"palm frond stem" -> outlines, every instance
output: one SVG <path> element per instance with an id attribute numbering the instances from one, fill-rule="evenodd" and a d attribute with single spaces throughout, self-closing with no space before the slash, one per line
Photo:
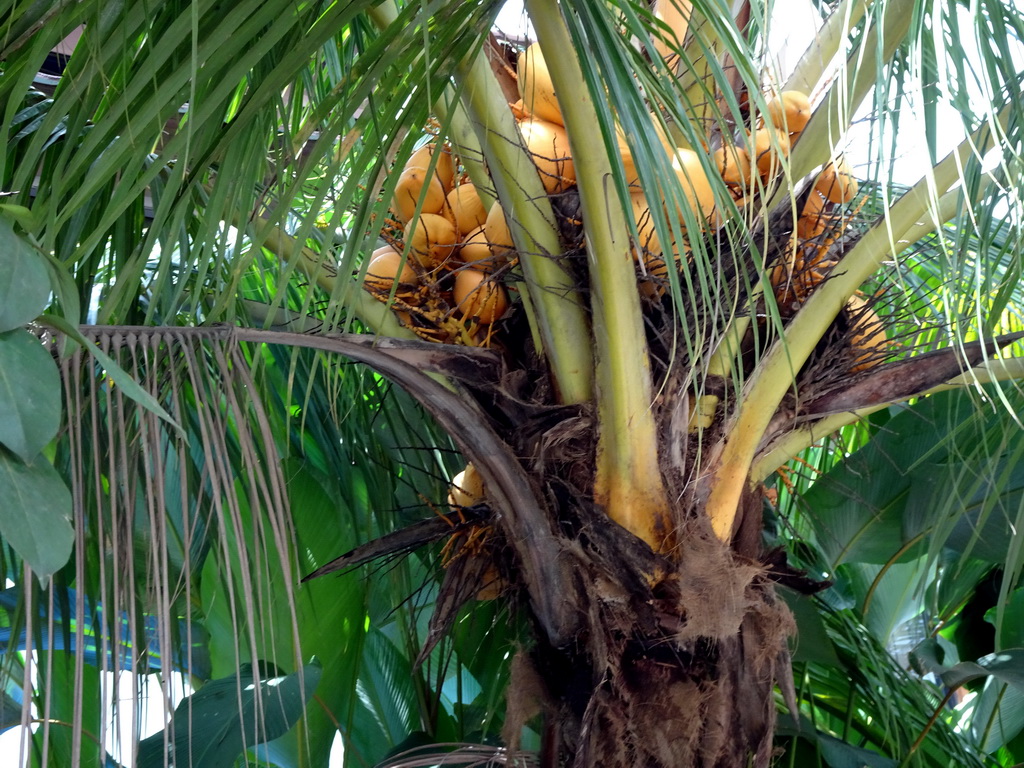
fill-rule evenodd
<path id="1" fill-rule="evenodd" d="M 533 162 L 522 146 L 515 122 L 486 58 L 481 54 L 458 66 L 458 75 L 462 85 L 462 102 L 480 138 L 494 185 L 520 258 L 525 279 L 524 292 L 529 292 L 545 354 L 562 401 L 567 404 L 587 402 L 592 397 L 594 369 L 591 345 L 581 341 L 590 337 L 589 325 L 581 298 L 570 275 L 555 258 L 562 250 L 553 210 Z"/>
<path id="2" fill-rule="evenodd" d="M 963 168 L 972 156 L 981 157 L 997 140 L 992 126 L 985 125 L 966 139 L 896 202 L 868 231 L 844 257 L 835 275 L 810 297 L 785 330 L 785 351 L 777 347 L 764 362 L 767 367 L 771 358 L 787 357 L 786 366 L 796 370 L 806 361 L 814 346 L 805 334 L 815 334 L 819 339 L 851 295 L 889 258 L 896 256 L 910 244 L 945 224 L 944 215 L 954 213 L 953 198 L 944 197 L 952 186 L 963 178 Z M 1000 114 L 997 127 L 1002 130 L 1011 113 L 1008 106 Z"/>
<path id="3" fill-rule="evenodd" d="M 773 441 L 756 455 L 751 467 L 750 477 L 760 483 L 793 457 L 842 428 L 855 423 L 880 410 L 890 407 L 894 402 L 886 402 L 827 416 L 805 424 Z M 1024 380 L 1024 357 L 991 359 L 940 385 L 921 392 L 919 396 L 925 396 L 939 392 L 978 386 L 992 383 Z"/>
<path id="4" fill-rule="evenodd" d="M 442 121 L 449 121 L 449 135 L 452 141 L 454 151 L 473 183 L 477 195 L 485 207 L 489 209 L 497 199 L 491 188 L 491 180 L 484 162 L 484 153 L 478 137 L 474 131 L 461 103 L 457 98 L 452 88 L 448 88 L 442 96 L 435 104 L 434 111 Z M 477 52 L 474 56 L 483 57 L 483 52 Z"/>
<path id="5" fill-rule="evenodd" d="M 972 155 L 982 156 L 994 142 L 994 130 L 988 124 L 967 138 L 937 166 L 897 201 L 887 213 L 870 229 L 844 258 L 836 275 L 816 290 L 788 325 L 783 338 L 770 350 L 746 385 L 746 393 L 727 431 L 732 437 L 722 449 L 720 466 L 708 497 L 708 512 L 717 535 L 724 540 L 729 540 L 743 488 L 754 479 L 749 473 L 755 453 L 780 402 L 792 385 L 796 373 L 811 354 L 815 345 L 851 296 L 867 278 L 879 268 L 885 259 L 902 251 L 904 234 L 912 230 L 922 235 L 942 225 L 933 218 L 928 222 L 926 215 L 936 202 L 962 175 L 963 166 Z M 1008 107 L 1000 115 L 1000 131 L 1009 115 Z"/>
<path id="6" fill-rule="evenodd" d="M 752 319 L 749 314 L 742 314 L 734 317 L 731 323 L 727 326 L 722 335 L 717 346 L 709 357 L 707 371 L 710 376 L 717 376 L 727 380 L 732 376 L 741 348 L 741 343 L 749 328 Z M 760 284 L 752 285 L 751 299 L 755 300 L 763 292 L 763 288 Z"/>
<path id="7" fill-rule="evenodd" d="M 816 166 L 828 161 L 836 136 L 846 132 L 855 111 L 874 85 L 874 67 L 857 65 L 858 60 L 889 59 L 907 34 L 912 14 L 912 0 L 894 0 L 887 8 L 880 26 L 872 27 L 864 43 L 851 54 L 845 71 L 856 72 L 852 84 L 843 76 L 838 77 L 802 134 L 785 169 L 787 179 L 798 179 L 806 175 Z M 734 318 L 724 332 L 719 347 L 711 356 L 708 371 L 714 375 L 729 377 L 733 372 L 739 343 L 750 326 L 751 319 L 747 314 Z M 834 21 L 843 11 L 842 7 L 830 17 L 825 39 L 837 50 L 847 28 L 847 22 Z M 786 204 L 785 197 L 791 194 L 792 184 L 781 184 L 765 208 L 769 211 Z M 851 0 L 849 26 L 866 10 L 868 0 Z M 802 62 L 801 77 L 808 79 L 812 76 L 811 64 Z M 809 60 L 812 55 L 817 56 L 817 46 L 813 43 L 804 57 Z M 883 51 L 878 50 L 879 28 L 884 36 Z M 762 286 L 753 286 L 753 299 L 761 292 Z M 799 87 L 791 79 L 787 87 Z M 822 61 L 827 64 L 829 58 L 822 53 Z"/>
<path id="8" fill-rule="evenodd" d="M 877 63 L 889 61 L 908 33 L 914 13 L 915 0 L 891 0 L 886 6 L 881 19 L 866 34 L 863 43 L 851 52 L 846 64 L 836 76 L 832 86 L 806 126 L 794 148 L 788 165 L 792 178 L 799 179 L 811 172 L 815 167 L 829 161 L 837 139 L 847 131 L 859 106 L 877 85 Z M 789 192 L 789 186 L 782 185 L 766 208 L 773 210 Z"/>
<path id="9" fill-rule="evenodd" d="M 348 284 L 341 286 L 337 271 L 325 267 L 323 257 L 290 236 L 279 227 L 256 217 L 250 224 L 256 242 L 282 260 L 291 264 L 333 296 L 340 290 L 347 294 L 345 298 L 354 314 L 364 323 L 378 333 L 396 338 L 414 340 L 419 338 L 413 332 L 400 324 L 388 305 L 377 300 L 361 288 L 361 281 L 356 278 L 344 278 Z"/>
<path id="10" fill-rule="evenodd" d="M 863 17 L 871 0 L 842 0 L 840 6 L 833 11 L 801 57 L 782 90 L 798 90 L 810 95 L 821 80 L 828 66 L 853 28 L 858 24 Z"/>
<path id="11" fill-rule="evenodd" d="M 467 115 L 453 88 L 449 86 L 435 102 L 434 111 L 442 122 L 449 121 L 449 133 L 456 153 L 474 185 L 477 193 L 484 205 L 489 208 L 496 199 L 490 190 L 490 178 L 483 160 L 483 149 Z M 368 9 L 369 16 L 379 29 L 384 30 L 398 19 L 399 14 L 393 0 L 386 0 L 378 5 Z M 483 56 L 478 51 L 472 56 Z"/>
<path id="12" fill-rule="evenodd" d="M 651 375 L 638 292 L 631 287 L 636 279 L 630 239 L 623 207 L 607 180 L 613 176 L 607 153 L 582 150 L 605 144 L 599 121 L 570 38 L 557 3 L 546 0 L 527 0 L 525 5 L 533 23 L 557 93 L 573 153 L 582 210 L 592 293 L 591 298 L 597 366 L 598 451 L 595 497 L 611 518 L 658 550 L 667 530 L 667 503 L 659 471 L 657 431 L 650 407 L 652 400 Z"/>

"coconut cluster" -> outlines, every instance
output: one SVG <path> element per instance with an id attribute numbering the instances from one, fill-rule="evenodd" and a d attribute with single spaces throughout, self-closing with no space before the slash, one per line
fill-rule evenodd
<path id="1" fill-rule="evenodd" d="M 785 318 L 794 314 L 837 264 L 835 244 L 844 234 L 852 217 L 846 210 L 859 193 L 859 185 L 846 159 L 839 153 L 820 170 L 809 190 L 800 197 L 798 212 L 787 247 L 768 274 L 780 312 Z M 740 125 L 734 133 L 720 136 L 718 147 L 711 152 L 712 163 L 739 210 L 781 182 L 784 162 L 812 117 L 810 98 L 800 91 L 787 90 L 768 98 L 765 114 L 747 128 Z M 639 182 L 624 136 L 619 132 L 619 147 L 631 189 L 632 209 L 639 238 L 634 254 L 638 263 L 640 292 L 656 299 L 663 291 L 670 263 L 678 270 L 689 249 L 684 228 L 683 241 L 664 248 L 655 232 L 651 206 Z M 680 180 L 688 205 L 703 233 L 723 225 L 723 212 L 715 208 L 714 194 L 698 153 L 673 146 L 667 135 L 660 134 L 660 140 Z M 889 345 L 885 325 L 863 297 L 855 296 L 848 300 L 844 313 L 849 329 L 847 340 L 852 352 L 851 372 L 865 371 L 882 360 Z M 696 425 L 702 420 L 696 412 L 691 417 Z"/>
<path id="2" fill-rule="evenodd" d="M 388 245 L 373 252 L 364 285 L 376 298 L 389 302 L 399 321 L 425 338 L 451 343 L 492 344 L 496 337 L 495 325 L 512 307 L 508 277 L 515 264 L 515 249 L 504 210 L 498 202 L 487 208 L 450 149 L 436 141 L 418 149 L 401 168 L 390 207 L 397 227 Z M 702 236 L 722 226 L 725 212 L 716 206 L 714 188 L 726 187 L 739 210 L 778 182 L 786 159 L 813 113 L 808 95 L 791 89 L 768 98 L 765 115 L 715 139 L 716 148 L 700 147 L 713 161 L 708 164 L 695 149 L 678 147 L 665 128 L 657 128 L 657 138 L 680 183 L 684 198 L 675 200 L 677 219 L 700 231 L 688 234 L 684 224 L 679 242 L 662 244 L 655 229 L 655 205 L 668 214 L 666 200 L 659 194 L 652 200 L 642 187 L 622 128 L 617 129 L 617 143 L 630 191 L 631 210 L 638 237 L 633 247 L 639 291 L 650 300 L 662 295 L 670 269 L 679 271 L 689 252 L 689 236 Z M 843 156 L 837 156 L 821 170 L 810 191 L 802 198 L 788 248 L 773 267 L 769 278 L 783 316 L 794 313 L 834 267 L 833 246 L 843 230 L 842 208 L 858 194 L 858 184 Z M 559 196 L 575 185 L 576 173 L 557 95 L 539 46 L 534 43 L 519 55 L 517 67 L 520 100 L 510 105 L 521 139 L 549 196 Z M 851 313 L 861 317 L 864 328 L 882 327 L 872 310 L 850 304 Z M 720 179 L 710 179 L 705 167 L 716 169 Z M 860 333 L 855 336 L 877 341 L 877 334 Z"/>
<path id="3" fill-rule="evenodd" d="M 481 343 L 490 336 L 488 327 L 509 310 L 509 296 L 506 287 L 492 276 L 508 261 L 496 257 L 484 240 L 489 215 L 475 187 L 459 170 L 459 159 L 446 147 L 434 141 L 414 152 L 400 172 L 391 205 L 394 227 L 385 235 L 391 242 L 373 252 L 367 267 L 364 288 L 381 301 L 390 302 L 398 320 L 427 339 L 457 343 Z"/>
<path id="4" fill-rule="evenodd" d="M 803 93 L 788 91 L 769 102 L 770 122 L 761 121 L 750 130 L 738 131 L 736 135 L 722 136 L 720 145 L 712 151 L 704 145 L 700 150 L 711 156 L 711 163 L 737 206 L 741 207 L 766 187 L 781 172 L 783 159 L 808 121 L 811 113 L 809 100 Z M 642 187 L 623 132 L 620 128 L 617 136 L 620 153 L 631 193 L 632 210 L 638 238 L 634 252 L 638 267 L 638 281 L 641 292 L 648 298 L 656 298 L 663 293 L 669 269 L 679 269 L 689 250 L 685 224 L 682 229 L 682 241 L 663 245 L 655 232 L 654 204 L 665 210 L 666 202 L 659 194 L 653 201 Z M 714 188 L 723 186 L 716 180 L 709 179 L 702 156 L 693 149 L 677 146 L 665 129 L 658 129 L 657 137 L 680 183 L 685 200 L 676 202 L 679 222 L 694 221 L 701 233 L 716 229 L 724 224 L 723 211 L 716 207 Z M 684 208 L 688 209 L 693 217 L 686 219 Z M 659 125 L 660 121 L 652 117 L 652 124 Z"/>
<path id="5" fill-rule="evenodd" d="M 826 278 L 837 262 L 834 246 L 846 229 L 850 219 L 843 210 L 859 193 L 859 185 L 846 159 L 840 153 L 821 169 L 806 195 L 801 196 L 798 215 L 786 248 L 769 275 L 778 308 L 783 317 L 791 317 Z M 713 155 L 717 167 L 738 206 L 745 204 L 752 195 L 776 182 L 782 172 L 782 159 L 788 155 L 813 115 L 809 97 L 798 90 L 787 90 L 768 100 L 766 113 L 751 130 L 742 133 L 747 147 L 726 141 Z M 887 346 L 884 323 L 863 299 L 853 296 L 846 305 L 846 315 L 851 322 L 850 344 L 853 350 L 852 372 L 866 370 L 879 360 L 877 351 Z"/>
<path id="6" fill-rule="evenodd" d="M 844 157 L 840 155 L 823 167 L 801 204 L 795 226 L 783 256 L 773 268 L 770 277 L 778 308 L 784 317 L 792 315 L 826 279 L 838 262 L 833 247 L 846 228 L 848 221 L 842 207 L 854 200 L 859 190 L 859 185 Z M 849 370 L 853 373 L 869 369 L 881 359 L 877 352 L 888 347 L 884 323 L 863 298 L 854 295 L 846 302 L 845 313 L 851 325 L 849 340 L 854 360 Z"/>

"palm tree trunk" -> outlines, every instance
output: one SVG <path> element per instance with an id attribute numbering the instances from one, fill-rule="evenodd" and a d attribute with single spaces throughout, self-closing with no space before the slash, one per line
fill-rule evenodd
<path id="1" fill-rule="evenodd" d="M 588 629 L 587 647 L 571 651 L 537 650 L 533 659 L 557 703 L 550 715 L 558 723 L 560 764 L 578 766 L 623 766 L 727 768 L 744 765 L 767 766 L 771 755 L 775 718 L 773 691 L 777 672 L 784 675 L 785 638 L 789 628 L 788 614 L 775 602 L 770 588 L 753 584 L 743 593 L 740 625 L 722 638 L 703 633 L 688 637 L 661 627 L 648 634 L 633 628 L 610 627 L 606 622 Z"/>
<path id="2" fill-rule="evenodd" d="M 559 584 L 535 581 L 527 591 L 531 606 L 549 604 L 554 594 L 573 616 L 573 632 L 553 637 L 538 624 L 537 645 L 516 664 L 509 690 L 506 737 L 512 749 L 518 741 L 517 729 L 538 707 L 544 711 L 553 753 L 546 756 L 551 765 L 669 768 L 679 766 L 714 768 L 770 764 L 775 718 L 774 685 L 789 674 L 787 639 L 794 629 L 788 609 L 777 599 L 767 567 L 758 562 L 762 498 L 751 492 L 744 497 L 742 518 L 756 522 L 756 544 L 741 533 L 730 548 L 714 535 L 707 518 L 691 507 L 681 525 L 677 549 L 668 555 L 658 554 L 587 501 L 588 495 L 571 493 L 552 518 L 558 537 L 559 572 L 572 575 Z M 545 479 L 548 490 L 569 484 L 573 470 Z M 528 557 L 534 545 L 507 538 L 519 557 Z"/>

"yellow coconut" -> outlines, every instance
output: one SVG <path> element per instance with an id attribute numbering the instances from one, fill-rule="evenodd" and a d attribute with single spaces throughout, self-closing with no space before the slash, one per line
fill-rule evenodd
<path id="1" fill-rule="evenodd" d="M 626 182 L 629 186 L 639 185 L 639 177 L 633 160 L 632 155 L 621 128 L 617 128 L 617 133 L 616 137 L 618 145 L 618 149 L 622 160 L 626 176 Z"/>
<path id="2" fill-rule="evenodd" d="M 498 569 L 494 563 L 490 563 L 480 578 L 480 582 L 482 586 L 477 592 L 475 597 L 479 601 L 487 601 L 494 600 L 500 597 L 509 586 L 508 581 L 502 577 Z"/>
<path id="3" fill-rule="evenodd" d="M 692 7 L 690 0 L 656 0 L 653 9 L 655 18 L 667 25 L 670 31 L 664 32 L 660 30 L 653 35 L 655 50 L 661 58 L 671 62 L 679 53 L 683 46 L 688 28 Z"/>
<path id="4" fill-rule="evenodd" d="M 446 194 L 452 189 L 454 182 L 455 164 L 451 152 L 443 147 L 438 154 L 437 144 L 432 143 L 420 148 L 413 153 L 405 165 L 405 169 L 417 168 L 428 169 L 436 153 L 437 157 L 435 167 L 435 173 L 440 180 Z"/>
<path id="5" fill-rule="evenodd" d="M 879 363 L 883 350 L 889 345 L 884 324 L 878 315 L 859 296 L 852 296 L 847 300 L 846 309 L 853 323 L 851 346 L 854 351 L 854 364 L 850 369 L 851 373 L 867 370 Z"/>
<path id="6" fill-rule="evenodd" d="M 525 145 L 538 169 L 543 185 L 549 194 L 561 191 L 575 183 L 576 177 L 567 135 L 563 127 L 552 122 L 535 117 L 519 122 L 519 130 Z"/>
<path id="7" fill-rule="evenodd" d="M 549 71 L 538 43 L 534 43 L 521 53 L 517 62 L 518 86 L 525 110 L 531 114 L 548 121 L 564 126 L 564 122 Z"/>
<path id="8" fill-rule="evenodd" d="M 845 203 L 851 201 L 857 193 L 860 187 L 844 157 L 840 157 L 838 160 L 825 166 L 815 182 L 815 189 L 831 202 L 836 203 Z"/>
<path id="9" fill-rule="evenodd" d="M 392 207 L 398 218 L 404 223 L 411 219 L 415 211 L 420 198 L 423 187 L 428 187 L 423 203 L 422 212 L 436 214 L 441 212 L 445 202 L 445 191 L 441 181 L 436 174 L 431 176 L 428 181 L 426 168 L 406 168 L 399 177 L 395 190 Z"/>
<path id="10" fill-rule="evenodd" d="M 626 174 L 627 185 L 639 185 L 639 179 L 624 130 L 621 126 L 616 125 L 616 140 Z M 664 150 L 666 159 L 672 156 L 675 150 L 674 142 L 656 117 L 651 116 L 651 123 L 654 129 L 654 134 L 659 140 Z"/>
<path id="11" fill-rule="evenodd" d="M 503 210 L 497 200 L 489 210 L 484 226 L 487 241 L 493 254 L 500 257 L 505 255 L 514 249 L 514 243 Z"/>
<path id="12" fill-rule="evenodd" d="M 793 90 L 783 91 L 777 98 L 768 102 L 768 115 L 772 123 L 779 131 L 789 134 L 799 134 L 809 121 L 812 113 L 809 97 L 801 91 Z"/>
<path id="13" fill-rule="evenodd" d="M 465 183 L 454 188 L 448 193 L 441 213 L 454 224 L 460 235 L 466 235 L 484 224 L 487 216 L 487 210 L 481 201 L 474 185 L 470 183 Z"/>
<path id="14" fill-rule="evenodd" d="M 666 250 L 662 245 L 656 231 L 653 214 L 649 206 L 649 202 L 641 191 L 635 190 L 631 192 L 631 204 L 634 221 L 638 230 L 639 240 L 633 251 L 634 260 L 643 262 L 647 271 L 656 274 L 660 274 L 659 270 L 663 270 L 666 262 Z M 676 265 L 681 261 L 681 250 L 674 242 L 670 250 Z"/>
<path id="15" fill-rule="evenodd" d="M 766 126 L 754 132 L 753 136 L 754 154 L 758 170 L 762 180 L 766 182 L 777 174 L 781 169 L 780 157 L 787 157 L 790 150 L 790 141 L 788 135 L 771 127 Z"/>
<path id="16" fill-rule="evenodd" d="M 809 195 L 800 214 L 797 224 L 796 230 L 798 237 L 805 240 L 820 236 L 825 230 L 828 219 L 824 209 L 825 201 L 816 190 L 812 190 Z"/>
<path id="17" fill-rule="evenodd" d="M 417 275 L 415 271 L 407 262 L 403 264 L 402 255 L 389 245 L 377 249 L 372 253 L 364 283 L 366 289 L 378 294 L 386 294 L 390 292 L 396 279 L 401 283 L 415 284 L 417 280 Z"/>
<path id="18" fill-rule="evenodd" d="M 636 190 L 630 194 L 633 215 L 639 237 L 638 248 L 634 250 L 634 258 L 638 259 L 645 254 L 661 255 L 662 251 L 659 239 L 656 232 L 653 217 L 646 197 L 642 191 Z"/>
<path id="19" fill-rule="evenodd" d="M 745 149 L 731 144 L 727 144 L 714 151 L 713 158 L 718 169 L 720 175 L 727 184 L 744 187 L 750 184 L 750 179 L 751 166 L 749 154 Z"/>
<path id="20" fill-rule="evenodd" d="M 638 287 L 642 295 L 650 299 L 656 299 L 663 295 L 668 287 L 669 269 L 667 260 L 661 255 L 647 255 L 643 263 L 643 271 L 638 278 Z M 673 260 L 677 271 L 680 263 L 680 256 L 677 250 L 673 250 Z"/>
<path id="21" fill-rule="evenodd" d="M 484 272 L 474 269 L 463 269 L 457 273 L 453 294 L 457 312 L 465 318 L 474 320 L 482 324 L 490 324 L 502 316 L 508 307 L 508 297 L 505 288 L 497 281 L 489 278 Z"/>
<path id="22" fill-rule="evenodd" d="M 441 265 L 451 256 L 459 241 L 454 225 L 446 218 L 437 214 L 422 214 L 406 227 L 406 239 L 412 250 L 412 254 L 425 269 L 433 269 Z"/>
<path id="23" fill-rule="evenodd" d="M 465 468 L 452 479 L 448 500 L 452 510 L 457 512 L 460 507 L 468 507 L 481 502 L 485 497 L 485 487 L 483 479 L 471 462 Z"/>
<path id="24" fill-rule="evenodd" d="M 525 106 L 522 98 L 521 98 L 514 102 L 510 102 L 509 106 L 516 120 L 524 120 L 532 116 Z"/>
<path id="25" fill-rule="evenodd" d="M 700 159 L 696 152 L 683 148 L 676 148 L 672 161 L 672 165 L 681 184 L 685 195 L 690 206 L 696 216 L 701 219 L 708 220 L 713 216 L 715 203 L 713 189 L 707 177 Z"/>
<path id="26" fill-rule="evenodd" d="M 461 259 L 471 268 L 483 270 L 493 268 L 498 260 L 493 254 L 488 244 L 485 228 L 481 226 L 471 232 L 461 247 L 459 253 Z"/>

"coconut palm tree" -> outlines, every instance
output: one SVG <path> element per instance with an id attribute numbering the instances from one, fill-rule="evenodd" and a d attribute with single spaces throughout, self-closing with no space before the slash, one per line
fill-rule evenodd
<path id="1" fill-rule="evenodd" d="M 0 516 L 6 579 L 5 723 L 40 726 L 22 745 L 35 765 L 109 764 L 103 671 L 159 674 L 148 695 L 134 697 L 124 763 L 230 765 L 248 748 L 247 764 L 322 766 L 340 729 L 348 764 L 437 765 L 439 743 L 462 744 L 449 760 L 493 760 L 605 766 L 767 766 L 778 750 L 790 765 L 983 765 L 1021 755 L 1019 602 L 1021 481 L 1019 315 L 1020 13 L 1009 3 L 937 6 L 908 0 L 819 4 L 818 35 L 791 71 L 779 72 L 769 36 L 788 24 L 785 2 L 526 0 L 538 45 L 503 44 L 489 33 L 501 2 L 124 3 L 12 4 L 2 22 L 3 234 L 10 296 L 0 314 L 6 381 L 1 457 L 7 506 Z M 163 732 L 139 739 L 139 701 L 174 701 L 183 674 L 194 687 Z M 909 188 L 893 184 L 893 157 L 915 132 L 931 167 Z M 932 682 L 910 679 L 885 648 L 910 627 L 920 635 L 913 661 Z M 52 51 L 72 33 L 79 36 L 58 77 L 39 74 Z M 989 647 L 969 647 L 969 630 L 990 607 L 994 631 Z M 951 106 L 965 137 L 946 155 L 937 146 Z M 973 704 L 961 714 L 948 706 L 966 691 Z"/>

